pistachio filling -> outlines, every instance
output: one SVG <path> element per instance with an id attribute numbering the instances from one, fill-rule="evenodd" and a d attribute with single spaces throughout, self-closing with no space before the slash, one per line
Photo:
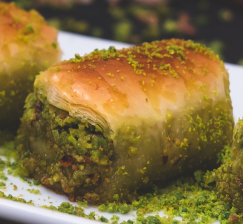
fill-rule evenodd
<path id="1" fill-rule="evenodd" d="M 17 138 L 18 144 L 20 175 L 31 176 L 40 181 L 42 184 L 55 190 L 55 191 L 69 194 L 71 200 L 75 200 L 74 195 L 84 195 L 85 200 L 99 200 L 99 196 L 92 193 L 95 187 L 102 183 L 109 183 L 109 177 L 111 173 L 114 158 L 113 151 L 114 146 L 112 140 L 104 137 L 102 133 L 102 129 L 96 125 L 92 125 L 85 120 L 71 116 L 65 111 L 59 109 L 49 104 L 45 97 L 35 93 L 31 93 L 26 100 L 26 110 L 22 119 L 22 124 L 19 130 L 19 134 Z"/>
<path id="2" fill-rule="evenodd" d="M 182 116 L 178 113 L 169 113 L 161 128 L 151 125 L 149 128 L 146 124 L 134 125 L 123 124 L 112 138 L 103 136 L 102 128 L 97 125 L 92 125 L 87 121 L 77 117 L 70 116 L 68 112 L 57 108 L 50 104 L 46 98 L 36 92 L 30 94 L 26 100 L 25 111 L 17 138 L 19 158 L 18 164 L 21 175 L 34 177 L 44 185 L 59 193 L 67 194 L 71 200 L 81 200 L 96 201 L 100 203 L 113 200 L 113 195 L 118 194 L 121 200 L 131 201 L 136 194 L 131 193 L 142 187 L 148 187 L 155 183 L 162 183 L 181 174 L 189 173 L 196 169 L 205 169 L 210 166 L 216 167 L 217 154 L 228 142 L 227 136 L 231 135 L 232 121 L 225 108 L 225 102 L 220 102 L 214 107 L 209 103 L 203 110 L 189 111 Z M 220 109 L 221 113 L 216 112 Z"/>

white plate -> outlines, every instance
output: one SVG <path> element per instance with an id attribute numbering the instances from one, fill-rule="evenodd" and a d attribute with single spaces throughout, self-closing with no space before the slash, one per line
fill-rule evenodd
<path id="1" fill-rule="evenodd" d="M 51 191 L 43 187 L 35 186 L 30 186 L 26 182 L 22 182 L 19 177 L 15 177 L 8 175 L 8 179 L 6 182 L 6 187 L 5 194 L 11 194 L 16 197 L 19 196 L 27 200 L 33 200 L 35 206 L 32 206 L 3 199 L 0 199 L 0 217 L 25 223 L 56 223 L 60 224 L 75 223 L 84 224 L 101 223 L 99 222 L 90 220 L 41 208 L 38 206 L 45 205 L 51 205 L 58 206 L 63 202 L 68 200 L 66 196 L 58 195 Z M 79 35 L 64 32 L 60 32 L 58 37 L 60 45 L 63 51 L 63 55 L 62 59 L 69 59 L 74 56 L 75 52 L 81 55 L 91 52 L 96 48 L 100 49 L 107 48 L 110 46 L 114 46 L 118 49 L 132 45 L 117 42 Z M 242 86 L 243 80 L 243 67 L 230 64 L 226 64 L 230 74 L 230 80 L 231 96 L 233 103 L 234 112 L 234 117 L 236 121 L 243 115 L 243 104 L 240 99 L 243 94 L 243 90 Z M 104 216 L 109 219 L 114 215 L 120 216 L 120 222 L 126 220 L 135 218 L 136 211 L 131 211 L 128 215 L 123 215 L 119 213 L 109 213 L 99 212 L 97 208 L 91 207 L 84 210 L 87 215 L 92 211 L 101 216 Z M 34 189 L 40 189 L 41 195 L 30 194 L 26 189 Z M 13 187 L 10 183 L 17 185 L 18 189 L 14 192 Z M 164 215 L 161 211 L 158 215 Z M 75 202 L 71 204 L 77 205 Z M 220 222 L 216 221 L 215 224 Z"/>

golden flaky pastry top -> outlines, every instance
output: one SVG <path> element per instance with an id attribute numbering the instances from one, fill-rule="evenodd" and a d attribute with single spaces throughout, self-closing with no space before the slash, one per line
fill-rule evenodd
<path id="1" fill-rule="evenodd" d="M 3 71 L 8 70 L 15 69 L 12 67 L 16 67 L 20 64 L 23 64 L 30 61 L 33 63 L 37 60 L 44 63 L 51 65 L 50 61 L 58 61 L 56 58 L 52 60 L 53 55 L 56 55 L 61 53 L 57 43 L 57 30 L 47 25 L 43 17 L 37 12 L 33 10 L 29 11 L 25 11 L 16 7 L 14 3 L 7 4 L 9 3 L 0 2 L 0 66 L 0 73 Z M 14 57 L 15 61 L 12 60 Z"/>
<path id="2" fill-rule="evenodd" d="M 64 61 L 52 67 L 36 78 L 35 86 L 39 92 L 48 98 L 50 103 L 62 109 L 69 111 L 72 116 L 80 116 L 89 119 L 95 123 L 105 123 L 113 129 L 130 119 L 133 123 L 137 120 L 142 120 L 152 122 L 163 121 L 167 115 L 180 110 L 187 106 L 197 105 L 197 109 L 205 106 L 207 102 L 212 102 L 216 103 L 227 98 L 229 93 L 228 86 L 228 74 L 219 58 L 210 50 L 205 47 L 190 41 L 175 39 L 170 40 L 156 41 L 120 50 L 111 47 L 107 50 L 95 50 L 91 53 L 82 57 L 76 53 L 75 58 L 68 61 Z"/>

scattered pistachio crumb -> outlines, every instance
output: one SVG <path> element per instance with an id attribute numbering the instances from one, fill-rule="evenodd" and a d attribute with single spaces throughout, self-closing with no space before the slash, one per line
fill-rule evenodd
<path id="1" fill-rule="evenodd" d="M 41 194 L 41 192 L 37 189 L 27 189 L 27 191 L 33 194 Z"/>

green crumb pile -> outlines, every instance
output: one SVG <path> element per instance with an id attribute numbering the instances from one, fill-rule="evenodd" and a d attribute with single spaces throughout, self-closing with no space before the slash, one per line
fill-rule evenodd
<path id="1" fill-rule="evenodd" d="M 242 214 L 237 214 L 237 208 L 231 207 L 229 203 L 224 202 L 224 197 L 221 193 L 216 191 L 215 185 L 208 185 L 204 182 L 209 178 L 209 174 L 199 170 L 194 173 L 194 178 L 181 178 L 170 185 L 164 190 L 158 190 L 155 186 L 152 193 L 148 193 L 140 197 L 132 202 L 132 205 L 123 204 L 116 202 L 100 205 L 97 209 L 101 212 L 107 212 L 112 213 L 119 212 L 122 214 L 126 214 L 132 210 L 137 210 L 137 217 L 135 221 L 120 222 L 124 224 L 128 223 L 147 224 L 210 224 L 217 220 L 222 224 L 241 223 L 242 219 Z M 163 210 L 168 217 L 161 217 L 155 214 Z M 184 219 L 182 221 L 174 220 L 175 216 L 180 216 Z M 117 223 L 119 220 L 111 220 L 111 223 Z M 105 219 L 99 220 L 106 223 Z"/>
<path id="2" fill-rule="evenodd" d="M 99 219 L 99 221 L 107 223 L 109 222 L 109 220 L 103 216 L 102 215 Z"/>
<path id="3" fill-rule="evenodd" d="M 133 207 L 132 205 L 128 205 L 125 203 L 118 203 L 112 202 L 114 203 L 108 203 L 108 205 L 103 204 L 98 207 L 98 210 L 102 212 L 114 213 L 119 211 L 122 214 L 126 214 L 130 211 L 131 211 Z"/>
<path id="4" fill-rule="evenodd" d="M 15 149 L 15 145 L 13 141 L 8 141 L 10 142 L 5 142 L 0 151 L 0 156 L 4 156 L 5 158 L 4 160 L 0 158 L 0 172 L 1 172 L 6 168 L 8 168 L 8 172 L 7 170 L 8 175 L 12 175 L 17 176 L 18 174 L 17 168 L 17 164 L 15 161 L 17 158 L 17 153 Z M 0 174 L 0 179 L 5 179 L 7 180 L 3 173 Z"/>
<path id="5" fill-rule="evenodd" d="M 241 118 L 237 123 L 234 129 L 233 142 L 232 146 L 227 148 L 225 155 L 221 156 L 223 163 L 219 168 L 212 171 L 207 171 L 206 182 L 209 184 L 216 181 L 216 191 L 220 192 L 223 196 L 223 200 L 231 205 L 231 207 L 235 207 L 238 209 L 238 213 L 243 213 L 243 172 L 242 174 L 243 166 L 243 121 Z"/>
<path id="6" fill-rule="evenodd" d="M 11 194 L 5 195 L 4 192 L 0 191 L 0 198 L 6 199 L 14 201 L 23 203 L 31 205 L 35 205 L 34 204 L 32 200 L 28 201 L 25 200 L 25 199 L 17 197 L 12 196 Z"/>
<path id="7" fill-rule="evenodd" d="M 33 184 L 36 185 L 40 185 L 39 181 L 37 180 L 33 180 Z"/>
<path id="8" fill-rule="evenodd" d="M 0 172 L 0 180 L 2 180 L 6 181 L 8 178 L 8 176 L 7 178 L 3 172 Z"/>
<path id="9" fill-rule="evenodd" d="M 79 206 L 84 208 L 88 208 L 88 202 L 85 200 L 77 202 Z"/>
<path id="10" fill-rule="evenodd" d="M 29 186 L 33 186 L 33 185 L 32 181 L 28 179 L 21 175 L 19 175 L 19 176 L 23 182 L 25 182 L 29 184 Z"/>
<path id="11" fill-rule="evenodd" d="M 120 223 L 122 224 L 131 224 L 135 223 L 131 220 L 127 220 L 129 221 L 124 221 Z"/>
<path id="12" fill-rule="evenodd" d="M 54 205 L 47 206 L 45 205 L 40 207 L 55 211 L 58 211 L 64 213 L 73 215 L 90 219 L 95 220 L 96 218 L 95 219 L 96 214 L 94 212 L 90 212 L 87 216 L 85 213 L 83 208 L 79 206 L 74 206 L 68 202 L 62 202 L 58 207 L 52 206 Z"/>
<path id="13" fill-rule="evenodd" d="M 6 165 L 8 169 L 7 174 L 8 172 L 8 175 L 18 176 L 19 172 L 18 174 L 17 163 L 15 162 L 7 161 L 7 164 Z"/>
<path id="14" fill-rule="evenodd" d="M 119 216 L 113 215 L 111 219 L 110 218 L 110 223 L 114 224 L 118 224 L 118 222 L 120 218 Z"/>
<path id="15" fill-rule="evenodd" d="M 183 178 L 176 181 L 161 192 L 158 192 L 156 188 L 154 192 L 139 197 L 139 200 L 132 202 L 133 208 L 137 208 L 137 223 L 161 223 L 166 224 L 173 223 L 194 224 L 198 223 L 201 224 L 205 223 L 210 224 L 217 220 L 218 220 L 223 224 L 231 224 L 233 219 L 240 220 L 234 223 L 241 223 L 242 219 L 242 214 L 237 216 L 237 210 L 235 207 L 231 207 L 229 203 L 224 203 L 224 196 L 219 192 L 215 191 L 215 185 L 208 186 L 204 181 L 207 177 L 203 171 L 196 171 L 194 174 L 196 182 L 192 178 L 186 179 Z M 146 214 L 149 214 L 163 210 L 165 214 L 169 216 L 165 221 L 164 217 L 160 218 L 159 216 L 151 216 L 152 218 L 145 218 Z M 184 220 L 178 221 L 172 219 L 176 216 L 181 216 Z"/>
<path id="16" fill-rule="evenodd" d="M 5 188 L 6 184 L 4 183 L 6 182 L 0 181 L 0 188 Z"/>
<path id="17" fill-rule="evenodd" d="M 41 192 L 37 189 L 28 189 L 26 190 L 32 194 L 41 194 Z"/>

